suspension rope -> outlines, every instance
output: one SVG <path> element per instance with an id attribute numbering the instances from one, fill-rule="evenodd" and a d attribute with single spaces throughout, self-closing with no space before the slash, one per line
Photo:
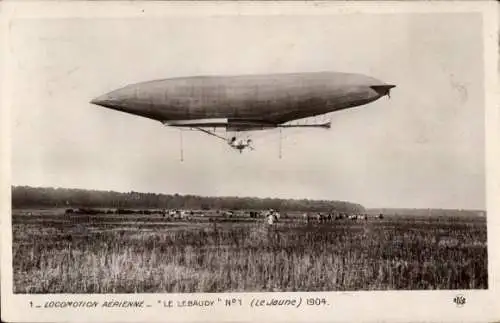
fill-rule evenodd
<path id="1" fill-rule="evenodd" d="M 282 128 L 280 128 L 279 131 L 279 159 L 283 158 L 282 157 Z"/>
<path id="2" fill-rule="evenodd" d="M 183 159 L 183 142 L 182 129 L 179 129 L 180 139 L 180 160 L 182 163 Z"/>

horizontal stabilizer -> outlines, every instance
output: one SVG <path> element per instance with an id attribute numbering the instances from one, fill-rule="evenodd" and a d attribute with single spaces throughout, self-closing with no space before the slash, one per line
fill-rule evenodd
<path id="1" fill-rule="evenodd" d="M 385 85 L 377 85 L 369 86 L 374 90 L 381 96 L 386 96 L 390 97 L 390 90 L 396 86 L 387 84 Z"/>
<path id="2" fill-rule="evenodd" d="M 204 119 L 182 120 L 170 120 L 162 122 L 163 124 L 168 126 L 183 127 L 211 127 L 209 128 L 216 127 L 226 127 L 228 124 L 228 119 L 222 118 L 215 118 L 213 119 Z"/>
<path id="3" fill-rule="evenodd" d="M 216 118 L 212 119 L 204 119 L 182 120 L 176 120 L 164 121 L 163 124 L 169 126 L 189 128 L 224 128 L 228 131 L 243 131 L 262 130 L 276 127 L 276 124 L 265 121 L 257 120 L 231 119 L 227 119 L 221 118 L 217 119 Z"/>
<path id="4" fill-rule="evenodd" d="M 332 126 L 330 122 L 318 124 L 276 124 L 259 120 L 225 119 L 195 119 L 193 120 L 184 120 L 166 121 L 162 123 L 168 126 L 191 128 L 224 128 L 228 131 L 252 131 L 269 129 L 274 128 L 323 128 L 328 129 Z"/>
<path id="5" fill-rule="evenodd" d="M 331 128 L 331 122 L 326 122 L 328 123 L 316 124 L 284 124 L 278 125 L 278 127 L 283 128 L 323 128 L 327 129 Z"/>

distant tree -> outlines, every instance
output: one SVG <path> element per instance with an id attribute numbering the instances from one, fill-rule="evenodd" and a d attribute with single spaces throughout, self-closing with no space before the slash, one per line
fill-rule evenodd
<path id="1" fill-rule="evenodd" d="M 293 211 L 328 212 L 332 211 L 353 213 L 363 211 L 364 207 L 360 205 L 343 201 L 312 200 L 304 199 L 300 200 L 294 199 L 261 198 L 249 197 L 208 197 L 192 195 L 142 193 L 133 191 L 126 193 L 119 192 L 76 189 L 18 186 L 12 186 L 12 208 L 58 207 L 73 208 L 109 208 L 124 209 L 131 208 L 200 209 L 255 210 L 274 209 L 282 211 Z"/>

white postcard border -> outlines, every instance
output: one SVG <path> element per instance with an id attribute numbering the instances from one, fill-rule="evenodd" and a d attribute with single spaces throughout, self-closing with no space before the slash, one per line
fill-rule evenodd
<path id="1" fill-rule="evenodd" d="M 1 147 L 1 170 L 2 246 L 1 250 L 2 268 L 2 319 L 6 321 L 26 321 L 37 322 L 60 321 L 187 321 L 191 322 L 212 321 L 347 321 L 438 321 L 445 322 L 468 321 L 492 321 L 500 319 L 500 311 L 498 307 L 500 276 L 493 273 L 500 268 L 500 251 L 497 247 L 500 241 L 500 206 L 498 198 L 500 194 L 499 170 L 500 152 L 499 131 L 500 127 L 498 73 L 498 9 L 495 2 L 384 2 L 328 3 L 324 2 L 254 3 L 203 2 L 199 3 L 127 2 L 39 2 L 1 3 L 3 40 L 5 45 L 2 71 Z M 9 22 L 13 19 L 89 17 L 139 17 L 188 15 L 195 16 L 236 14 L 241 15 L 273 15 L 277 14 L 300 15 L 319 15 L 357 13 L 439 12 L 477 12 L 483 14 L 485 71 L 487 198 L 489 290 L 441 291 L 386 291 L 364 292 L 264 293 L 177 294 L 59 294 L 27 295 L 13 294 L 12 274 L 10 195 L 10 151 L 16 147 L 10 147 L 9 78 L 9 63 L 8 38 Z M 53 310 L 42 308 L 48 301 L 85 301 L 142 300 L 151 307 L 140 309 L 109 309 L 98 307 L 91 310 L 69 308 Z M 326 298 L 329 306 L 291 308 L 269 307 L 252 307 L 247 305 L 256 299 L 288 298 L 305 301 L 309 297 Z M 228 299 L 239 299 L 248 306 L 238 308 L 222 305 L 210 309 L 200 308 L 164 308 L 169 300 L 175 301 L 191 299 L 220 299 L 224 302 Z M 467 300 L 466 305 L 459 307 L 451 301 L 461 293 Z"/>

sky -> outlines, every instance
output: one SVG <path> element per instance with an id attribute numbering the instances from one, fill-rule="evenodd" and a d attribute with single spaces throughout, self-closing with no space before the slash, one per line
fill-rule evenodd
<path id="1" fill-rule="evenodd" d="M 42 19 L 16 20 L 11 25 L 9 78 L 10 86 L 12 149 L 12 184 L 164 193 L 195 194 L 214 196 L 245 196 L 342 200 L 360 203 L 366 207 L 485 208 L 484 108 L 482 34 L 480 17 L 472 14 L 399 14 L 357 14 L 325 16 L 213 16 L 201 17 Z M 92 98 L 131 83 L 178 76 L 309 72 L 337 71 L 365 74 L 397 86 L 391 93 L 391 98 L 382 98 L 368 105 L 331 114 L 332 129 L 283 130 L 281 160 L 279 156 L 279 131 L 256 134 L 255 151 L 238 154 L 221 141 L 198 132 L 182 132 L 184 162 L 180 160 L 180 132 L 157 122 L 88 104 Z"/>

